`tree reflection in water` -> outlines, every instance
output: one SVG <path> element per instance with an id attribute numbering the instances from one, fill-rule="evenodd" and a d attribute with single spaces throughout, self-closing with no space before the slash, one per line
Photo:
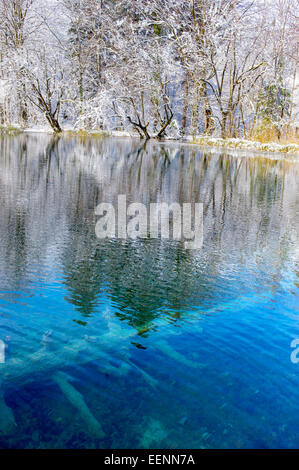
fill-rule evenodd
<path id="1" fill-rule="evenodd" d="M 85 325 L 89 317 L 97 313 L 102 297 L 109 298 L 117 317 L 135 328 L 142 335 L 154 331 L 155 321 L 162 317 L 174 322 L 193 310 L 203 313 L 214 307 L 219 295 L 215 295 L 223 271 L 235 267 L 236 271 L 258 265 L 266 271 L 270 253 L 276 262 L 269 267 L 269 282 L 274 290 L 277 285 L 284 260 L 293 256 L 295 229 L 289 222 L 294 219 L 298 198 L 295 181 L 298 176 L 298 165 L 288 160 L 277 160 L 264 157 L 246 158 L 194 147 L 190 145 L 167 144 L 152 142 L 145 144 L 125 139 L 53 138 L 46 136 L 23 136 L 1 139 L 1 194 L 5 196 L 5 205 L 2 209 L 1 240 L 1 271 L 6 270 L 5 285 L 8 290 L 17 290 L 18 285 L 30 290 L 30 275 L 32 264 L 37 265 L 47 258 L 49 252 L 58 240 L 64 240 L 58 256 L 68 300 L 81 315 L 77 320 Z M 181 242 L 145 239 L 136 241 L 109 240 L 101 241 L 96 239 L 94 209 L 99 202 L 116 202 L 118 194 L 126 194 L 128 202 L 200 202 L 204 203 L 204 246 L 202 250 L 185 251 Z M 229 283 L 222 279 L 222 298 L 231 299 Z"/>

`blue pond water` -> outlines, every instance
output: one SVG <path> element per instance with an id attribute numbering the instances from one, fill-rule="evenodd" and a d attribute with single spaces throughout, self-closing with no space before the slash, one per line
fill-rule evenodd
<path id="1" fill-rule="evenodd" d="M 299 446 L 299 363 L 291 362 L 291 342 L 299 337 L 298 310 L 298 243 L 299 163 L 297 159 L 222 153 L 187 145 L 151 143 L 145 146 L 136 141 L 116 139 L 54 138 L 38 135 L 2 137 L 0 141 L 0 338 L 5 345 L 5 362 L 0 364 L 0 448 L 291 448 Z M 95 233 L 95 207 L 101 202 L 115 202 L 118 194 L 126 194 L 128 202 L 202 202 L 204 209 L 204 244 L 202 250 L 185 250 L 182 242 L 147 238 L 134 240 L 97 240 Z"/>

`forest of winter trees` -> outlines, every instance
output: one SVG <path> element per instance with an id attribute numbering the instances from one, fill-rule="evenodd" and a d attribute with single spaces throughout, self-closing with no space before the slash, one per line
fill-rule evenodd
<path id="1" fill-rule="evenodd" d="M 145 138 L 166 136 L 177 138 L 202 135 L 278 140 L 294 135 L 298 126 L 297 107 L 298 95 L 296 70 L 298 62 L 298 0 L 0 0 L 0 126 L 17 126 L 23 128 L 50 126 L 55 133 L 63 129 L 121 131 L 135 133 Z"/>

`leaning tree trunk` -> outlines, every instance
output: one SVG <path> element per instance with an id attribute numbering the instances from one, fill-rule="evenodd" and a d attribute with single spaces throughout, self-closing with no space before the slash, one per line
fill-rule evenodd
<path id="1" fill-rule="evenodd" d="M 52 111 L 52 104 L 50 94 L 50 92 L 47 100 L 42 92 L 38 81 L 37 84 L 32 84 L 32 88 L 36 96 L 37 100 L 30 98 L 31 102 L 43 112 L 52 129 L 56 133 L 61 133 L 62 129 L 60 125 L 58 120 L 59 116 L 61 101 L 61 94 L 57 99 L 56 106 L 54 111 Z"/>
<path id="2" fill-rule="evenodd" d="M 62 131 L 61 127 L 59 123 L 58 119 L 57 119 L 52 115 L 48 113 L 46 113 L 46 118 L 51 126 L 51 127 L 55 134 L 56 133 L 61 133 Z"/>

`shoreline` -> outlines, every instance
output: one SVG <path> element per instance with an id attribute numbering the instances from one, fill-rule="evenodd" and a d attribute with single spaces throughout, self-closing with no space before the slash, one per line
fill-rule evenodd
<path id="1" fill-rule="evenodd" d="M 262 143 L 257 141 L 253 141 L 245 139 L 233 138 L 228 138 L 224 139 L 219 137 L 205 136 L 199 136 L 195 139 L 190 136 L 186 136 L 184 139 L 166 138 L 162 140 L 149 139 L 154 142 L 174 142 L 178 143 L 196 145 L 204 147 L 212 147 L 220 149 L 239 150 L 250 150 L 273 154 L 299 155 L 299 143 L 280 144 L 273 142 Z M 60 135 L 84 137 L 122 137 L 135 138 L 139 139 L 139 135 L 124 131 L 110 131 L 92 130 L 88 131 L 84 130 L 64 129 Z M 14 126 L 8 127 L 0 127 L 0 134 L 14 136 L 27 133 L 42 133 L 54 135 L 53 131 L 50 129 L 38 128 L 32 128 L 22 129 Z"/>

